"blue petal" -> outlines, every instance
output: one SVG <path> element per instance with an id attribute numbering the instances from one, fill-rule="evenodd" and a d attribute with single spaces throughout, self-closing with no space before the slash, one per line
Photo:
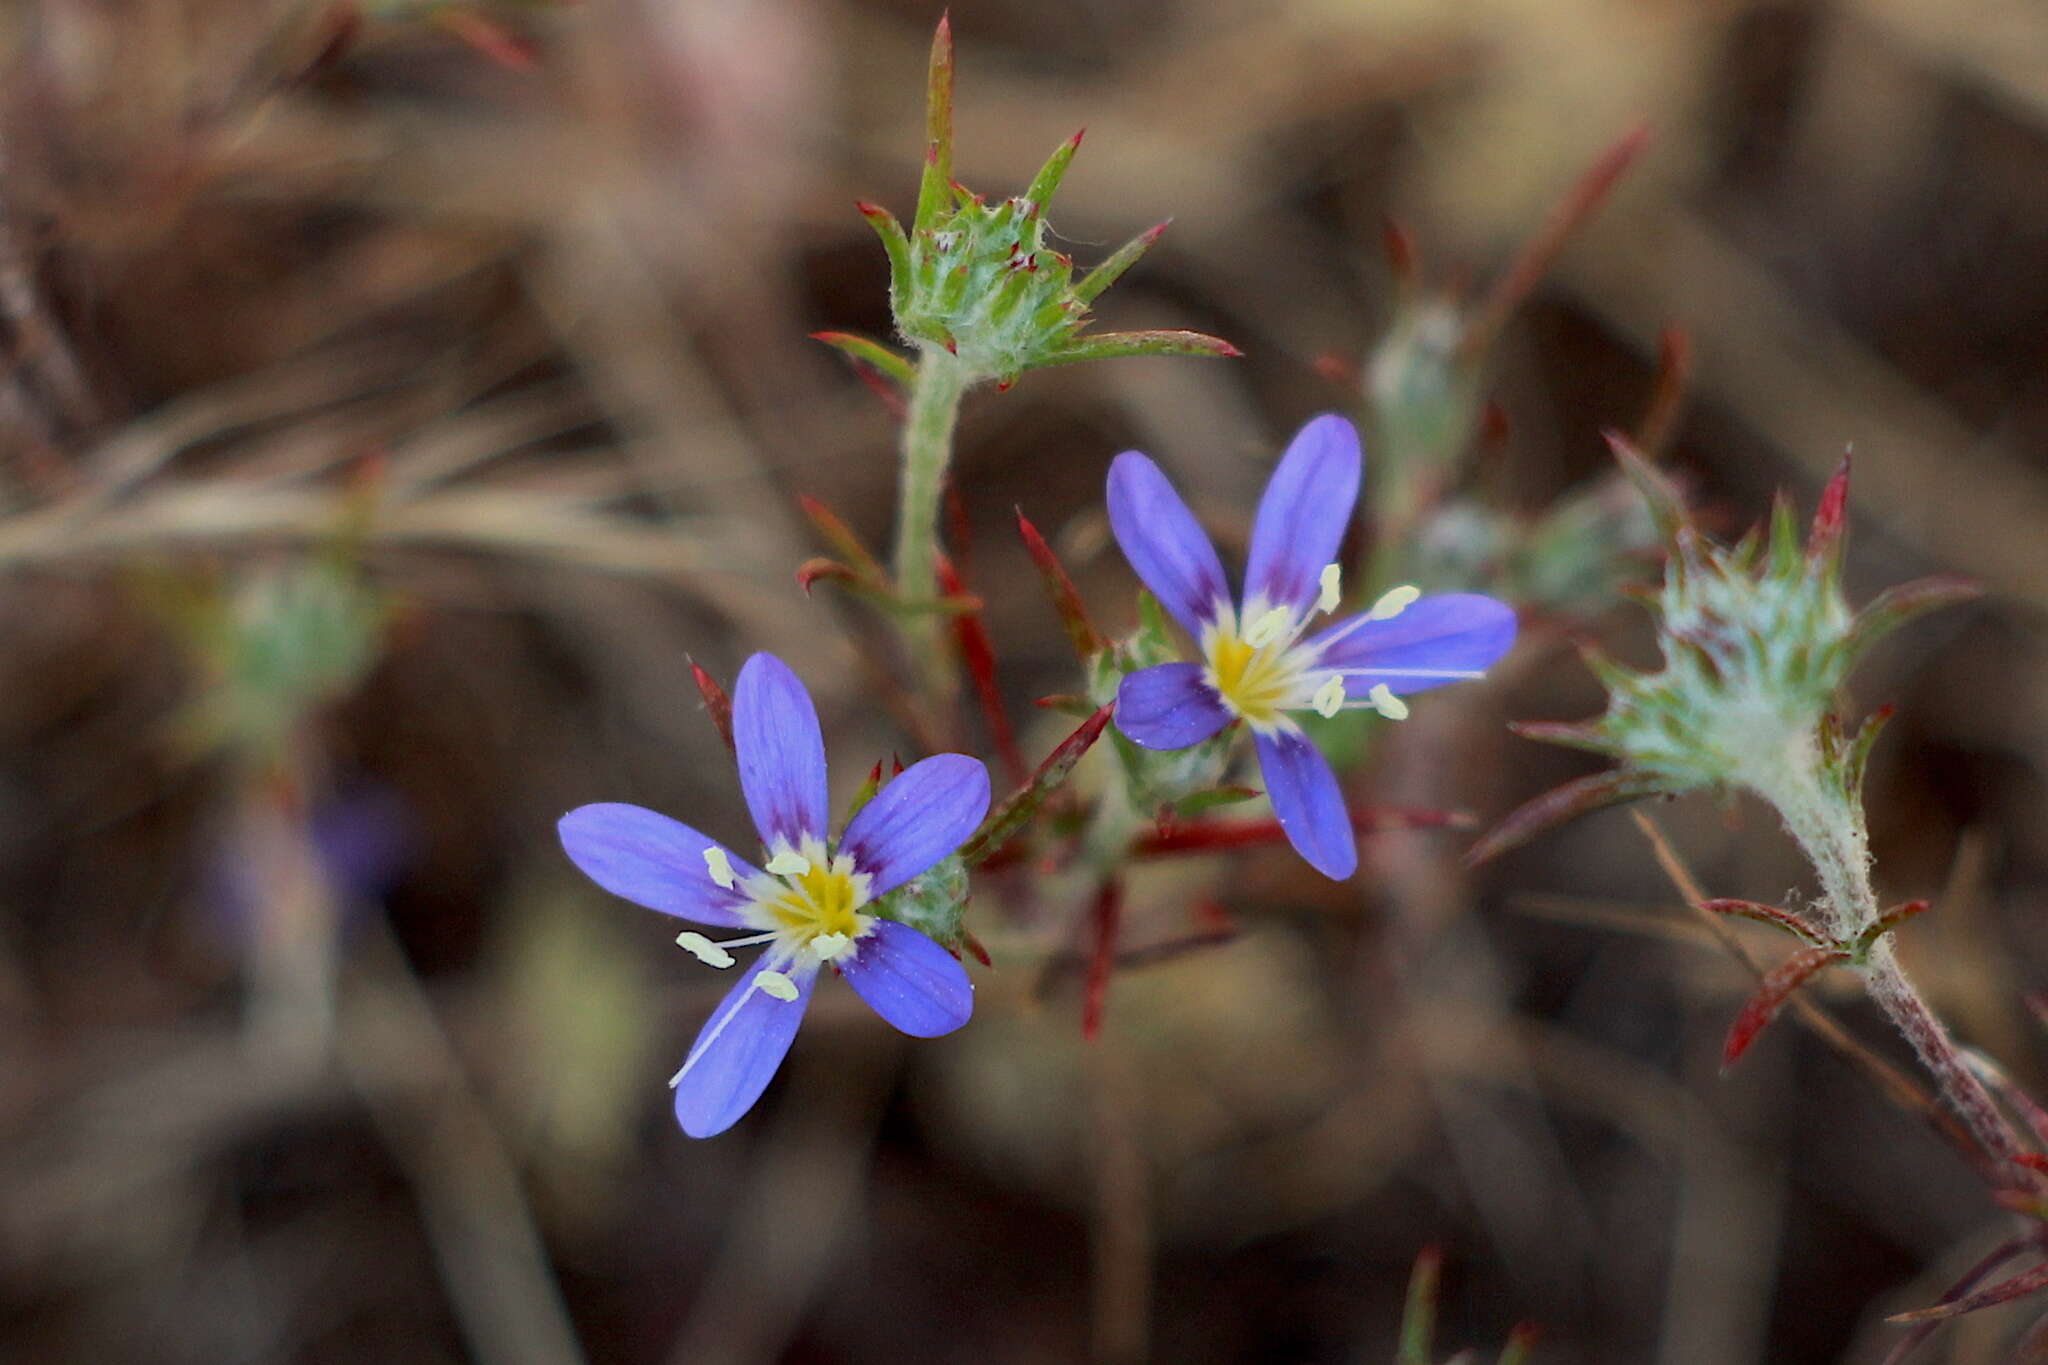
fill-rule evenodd
<path id="1" fill-rule="evenodd" d="M 773 851 L 780 845 L 800 846 L 805 837 L 824 839 L 828 822 L 827 768 L 821 731 L 811 697 L 791 670 L 775 656 L 757 652 L 742 666 L 733 695 L 733 734 L 743 792 L 763 843 Z"/>
<path id="2" fill-rule="evenodd" d="M 1119 687 L 1115 717 L 1119 729 L 1135 743 L 1147 749 L 1168 750 L 1185 748 L 1210 738 L 1232 720 L 1232 714 L 1203 679 L 1203 666 L 1192 663 L 1172 663 L 1140 670 L 1125 676 Z"/>
<path id="3" fill-rule="evenodd" d="M 716 885 L 703 858 L 707 849 L 723 847 L 694 829 L 657 812 L 630 804 L 603 803 L 581 806 L 560 819 L 557 830 L 566 853 L 583 872 L 604 889 L 646 907 L 700 923 L 723 927 L 740 927 L 743 922 L 736 910 L 746 897 Z M 743 881 L 756 873 L 747 861 L 726 850 L 737 879 Z"/>
<path id="4" fill-rule="evenodd" d="M 980 824 L 990 805 L 990 784 L 986 768 L 979 760 L 960 754 L 941 754 L 921 760 L 894 778 L 851 819 L 840 841 L 839 851 L 853 856 L 857 869 L 873 878 L 869 894 L 878 897 L 908 882 L 957 849 Z"/>
<path id="5" fill-rule="evenodd" d="M 745 1114 L 761 1095 L 786 1055 L 804 1015 L 816 978 L 816 970 L 787 972 L 800 991 L 796 999 L 785 1001 L 753 988 L 757 976 L 771 965 L 766 953 L 748 969 L 721 1002 L 699 1034 L 675 1086 L 674 1112 L 685 1133 L 701 1139 L 723 1132 Z"/>
<path id="6" fill-rule="evenodd" d="M 1111 463 L 1107 491 L 1108 511 L 1114 535 L 1133 569 L 1166 609 L 1190 634 L 1199 638 L 1202 629 L 1228 601 L 1228 585 L 1214 547 L 1172 485 L 1151 459 L 1135 451 L 1122 453 Z"/>
<path id="7" fill-rule="evenodd" d="M 1357 499 L 1363 465 L 1357 429 L 1342 417 L 1326 413 L 1303 426 L 1276 467 L 1261 498 L 1251 540 L 1245 591 L 1247 610 L 1257 600 L 1303 613 L 1319 598 L 1321 571 L 1336 559 Z"/>
<path id="8" fill-rule="evenodd" d="M 1517 630 L 1514 610 L 1505 603 L 1481 595 L 1449 594 L 1421 598 L 1390 620 L 1361 622 L 1355 616 L 1315 636 L 1309 643 L 1322 649 L 1321 663 L 1330 667 L 1364 670 L 1346 677 L 1347 695 L 1359 699 L 1382 681 L 1396 694 L 1416 692 L 1464 680 L 1481 673 L 1511 649 Z"/>
<path id="9" fill-rule="evenodd" d="M 884 1020 L 903 1033 L 915 1037 L 937 1037 L 963 1026 L 972 1013 L 974 987 L 962 964 L 930 937 L 902 923 L 881 919 L 870 934 L 860 940 L 857 953 L 839 960 L 838 968 L 848 983 Z"/>
<path id="10" fill-rule="evenodd" d="M 1344 799 L 1332 768 L 1300 731 L 1288 731 L 1254 737 L 1269 800 L 1290 843 L 1310 865 L 1336 881 L 1351 877 L 1357 866 L 1356 844 Z"/>

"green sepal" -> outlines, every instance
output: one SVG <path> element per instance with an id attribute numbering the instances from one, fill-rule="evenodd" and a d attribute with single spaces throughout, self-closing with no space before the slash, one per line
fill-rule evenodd
<path id="1" fill-rule="evenodd" d="M 1259 789 L 1243 786 L 1224 786 L 1193 794 L 1183 798 L 1171 807 L 1173 814 L 1179 819 L 1193 819 L 1210 811 L 1258 799 L 1263 794 Z"/>
<path id="2" fill-rule="evenodd" d="M 878 759 L 851 800 L 847 813 L 848 824 L 877 795 L 883 783 L 883 763 Z"/>
<path id="3" fill-rule="evenodd" d="M 966 939 L 964 922 L 970 899 L 970 880 L 966 863 L 959 854 L 947 856 L 918 877 L 873 902 L 871 913 L 909 925 L 958 955 Z"/>

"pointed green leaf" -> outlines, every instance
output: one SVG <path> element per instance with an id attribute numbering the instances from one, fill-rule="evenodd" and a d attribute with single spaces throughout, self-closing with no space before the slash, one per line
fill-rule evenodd
<path id="1" fill-rule="evenodd" d="M 1667 784 L 1653 775 L 1616 769 L 1584 776 L 1532 799 L 1512 812 L 1465 853 L 1462 862 L 1473 868 L 1521 845 L 1550 828 L 1591 812 L 1663 791 Z"/>
<path id="2" fill-rule="evenodd" d="M 1826 967 L 1846 959 L 1847 953 L 1831 946 L 1816 946 L 1799 950 L 1765 976 L 1732 1025 L 1724 1043 L 1722 1066 L 1724 1071 L 1735 1064 L 1801 985 Z"/>
<path id="3" fill-rule="evenodd" d="M 877 343 L 854 334 L 827 331 L 810 334 L 811 338 L 833 347 L 857 362 L 870 366 L 906 389 L 914 382 L 915 368 L 909 360 Z"/>
<path id="4" fill-rule="evenodd" d="M 1860 795 L 1869 756 L 1878 738 L 1895 712 L 1895 706 L 1886 704 L 1873 712 L 1864 722 L 1846 749 L 1842 766 L 1844 791 L 1853 798 Z"/>
<path id="5" fill-rule="evenodd" d="M 1442 1254 L 1439 1248 L 1427 1247 L 1419 1254 L 1412 1269 L 1401 1326 L 1395 1365 L 1432 1365 L 1442 1262 Z"/>
<path id="6" fill-rule="evenodd" d="M 1038 570 L 1077 656 L 1085 661 L 1101 650 L 1106 642 L 1092 623 L 1069 575 L 1051 547 L 1020 508 L 1017 512 L 1019 534 L 1031 559 Z"/>
<path id="7" fill-rule="evenodd" d="M 914 226 L 919 232 L 933 228 L 945 211 L 952 181 L 954 54 L 949 15 L 942 15 L 935 31 L 928 65 L 927 147 Z"/>
<path id="8" fill-rule="evenodd" d="M 1084 303 L 1090 303 L 1112 284 L 1155 244 L 1167 229 L 1171 219 L 1158 224 L 1133 239 L 1087 273 L 1073 287 L 1073 295 Z"/>
<path id="9" fill-rule="evenodd" d="M 1820 941 L 1813 929 L 1793 913 L 1772 905 L 1739 899 L 1718 898 L 1700 902 L 1698 908 L 1709 912 L 1740 917 L 1767 924 L 1790 933 L 1810 945 L 1818 945 Z"/>
<path id="10" fill-rule="evenodd" d="M 697 689 L 729 752 L 736 753 L 732 724 L 732 704 L 725 690 L 708 671 L 686 656 Z"/>
<path id="11" fill-rule="evenodd" d="M 978 865 L 996 854 L 1018 833 L 1052 793 L 1064 783 L 1083 755 L 1093 746 L 1112 717 L 1114 705 L 1103 705 L 1046 757 L 1028 782 L 988 816 L 979 830 L 963 846 L 959 855 L 969 866 Z"/>
<path id="12" fill-rule="evenodd" d="M 874 764 L 869 774 L 852 799 L 847 814 L 848 823 L 864 808 L 878 792 L 883 782 L 883 762 L 878 759 Z"/>
<path id="13" fill-rule="evenodd" d="M 1530 740 L 1576 748 L 1592 752 L 1611 755 L 1616 751 L 1616 746 L 1595 723 L 1531 722 L 1512 722 L 1507 726 L 1513 733 Z"/>
<path id="14" fill-rule="evenodd" d="M 2021 1273 L 1991 1288 L 1925 1309 L 1893 1315 L 1889 1320 L 1896 1323 L 1913 1323 L 1945 1319 L 1979 1311 L 2048 1289 L 2048 1262 Z"/>
<path id="15" fill-rule="evenodd" d="M 1065 140 L 1052 153 L 1027 188 L 1023 196 L 1029 205 L 1027 212 L 1033 216 L 1040 215 L 1054 196 L 1072 161 L 1085 133 L 1085 127 Z"/>
<path id="16" fill-rule="evenodd" d="M 1844 641 L 1843 648 L 1851 659 L 1857 658 L 1885 637 L 1922 614 L 1943 607 L 1974 599 L 1982 594 L 1982 586 L 1975 581 L 1958 575 L 1936 575 L 1893 587 L 1881 593 L 1859 612 Z"/>
<path id="17" fill-rule="evenodd" d="M 900 309 L 914 296 L 913 258 L 909 241 L 901 224 L 885 207 L 858 200 L 855 206 L 877 234 L 885 249 L 890 265 L 892 302 Z"/>
<path id="18" fill-rule="evenodd" d="M 1855 960 L 1861 962 L 1880 938 L 1896 929 L 1905 922 L 1927 911 L 1931 905 L 1929 901 L 1923 899 L 1905 902 L 1885 912 L 1860 934 L 1852 951 Z"/>
<path id="19" fill-rule="evenodd" d="M 1606 440 L 1622 469 L 1644 498 L 1660 539 L 1668 549 L 1675 550 L 1679 547 L 1682 532 L 1688 528 L 1688 521 L 1682 500 L 1674 486 L 1644 459 L 1627 437 L 1615 432 L 1607 432 Z"/>
<path id="20" fill-rule="evenodd" d="M 1237 347 L 1220 338 L 1193 332 L 1168 330 L 1106 333 L 1078 338 L 1065 349 L 1039 361 L 1040 365 L 1060 365 L 1095 359 L 1152 355 L 1185 355 L 1236 358 L 1244 354 Z"/>

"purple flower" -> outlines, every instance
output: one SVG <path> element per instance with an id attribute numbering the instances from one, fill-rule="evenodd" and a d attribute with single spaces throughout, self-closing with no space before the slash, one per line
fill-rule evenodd
<path id="1" fill-rule="evenodd" d="M 676 1118 L 691 1137 L 709 1137 L 730 1127 L 754 1104 L 787 1054 L 821 968 L 829 964 L 890 1024 L 913 1037 L 941 1036 L 965 1024 L 973 1008 L 973 985 L 960 963 L 934 940 L 904 924 L 862 911 L 952 853 L 982 821 L 990 801 L 990 782 L 981 761 L 954 753 L 927 758 L 899 774 L 850 820 L 835 847 L 827 839 L 827 769 L 817 712 L 802 684 L 779 658 L 757 653 L 742 668 L 735 690 L 731 719 L 742 789 L 767 855 L 763 870 L 687 825 L 641 807 L 612 803 L 581 806 L 558 822 L 564 849 L 581 870 L 607 890 L 649 908 L 701 925 L 747 932 L 721 942 L 688 930 L 677 941 L 710 967 L 732 967 L 732 947 L 765 946 L 708 1019 L 673 1082 Z"/>
<path id="2" fill-rule="evenodd" d="M 1337 608 L 1341 593 L 1337 554 L 1358 495 L 1363 463 L 1356 429 L 1340 416 L 1311 419 L 1295 437 L 1266 486 L 1254 524 L 1242 605 L 1234 607 L 1216 550 L 1162 472 L 1143 453 L 1125 452 L 1111 464 L 1107 496 L 1113 533 L 1135 571 L 1166 609 L 1200 644 L 1202 663 L 1167 663 L 1125 676 L 1117 698 L 1116 723 L 1135 744 L 1151 749 L 1178 749 L 1202 742 L 1240 718 L 1252 731 L 1269 797 L 1289 841 L 1311 865 L 1336 880 L 1351 876 L 1358 860 L 1350 822 L 1335 775 L 1290 713 L 1311 709 L 1329 718 L 1344 709 L 1371 708 L 1396 721 L 1409 713 L 1399 695 L 1479 676 L 1513 644 L 1517 622 L 1510 606 L 1485 596 L 1458 594 L 1425 597 L 1413 586 L 1385 593 L 1370 609 L 1307 636 L 1312 620 Z"/>

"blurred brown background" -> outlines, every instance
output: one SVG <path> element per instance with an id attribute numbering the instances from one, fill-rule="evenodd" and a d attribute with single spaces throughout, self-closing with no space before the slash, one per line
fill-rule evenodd
<path id="1" fill-rule="evenodd" d="M 554 846 L 552 820 L 584 800 L 636 800 L 722 833 L 744 828 L 731 768 L 689 685 L 686 653 L 727 679 L 752 649 L 783 653 L 819 696 L 842 794 L 902 737 L 871 699 L 856 608 L 791 580 L 816 545 L 794 507 L 809 492 L 881 542 L 893 492 L 891 415 L 809 331 L 887 332 L 885 260 L 851 201 L 913 202 L 930 4 L 674 0 L 456 7 L 397 0 L 29 0 L 0 19 L 0 1355 L 26 1362 L 712 1362 L 1390 1361 L 1408 1265 L 1426 1244 L 1445 1248 L 1444 1353 L 1540 1322 L 1539 1362 L 1879 1362 L 1896 1337 L 1883 1315 L 1922 1304 L 1999 1238 L 2000 1214 L 1960 1160 L 1796 1026 L 1780 1026 L 1725 1080 L 1718 1045 L 1747 979 L 1680 911 L 1626 815 L 1595 816 L 1465 883 L 1446 834 L 1380 836 L 1355 887 L 1328 885 L 1283 851 L 1150 870 L 1134 891 L 1133 943 L 1168 940 L 1189 904 L 1220 901 L 1238 938 L 1119 975 L 1101 1043 L 1080 1044 L 1074 906 L 1002 880 L 976 909 L 997 962 L 961 1035 L 912 1047 L 827 989 L 775 1090 L 733 1134 L 696 1144 L 675 1131 L 662 1086 L 721 984 L 670 947 L 667 923 L 583 884 Z M 1390 321 L 1382 221 L 1409 224 L 1432 278 L 1492 275 L 1599 150 L 1642 121 L 1656 141 L 1504 336 L 1493 383 L 1510 435 L 1486 476 L 1532 511 L 1604 466 L 1598 431 L 1642 412 L 1661 328 L 1687 328 L 1698 371 L 1672 460 L 1729 527 L 1785 485 L 1805 504 L 1847 443 L 1857 450 L 1851 597 L 1938 567 L 1981 576 L 1988 600 L 1914 626 L 1857 679 L 1859 701 L 1901 704 L 1871 779 L 1880 880 L 1890 898 L 1936 897 L 1902 950 L 1962 1035 L 2032 1082 L 2042 1053 L 2021 997 L 2044 983 L 2048 549 L 2048 15 L 2035 0 L 1327 0 L 1274 4 L 959 3 L 959 177 L 1007 194 L 1077 125 L 1090 130 L 1054 220 L 1084 264 L 1165 216 L 1175 228 L 1106 301 L 1107 324 L 1217 332 L 1247 359 L 1104 361 L 969 398 L 956 475 L 1012 702 L 1076 688 L 1065 646 L 1008 527 L 1017 505 L 1059 538 L 1104 624 L 1127 625 L 1131 586 L 1095 510 L 1108 457 L 1132 445 L 1157 454 L 1229 540 L 1284 435 L 1316 410 L 1361 408 L 1342 372 Z M 376 652 L 289 740 L 291 790 L 181 734 L 210 677 L 162 601 L 165 581 L 240 602 L 355 517 L 361 568 L 396 613 Z M 1587 715 L 1599 693 L 1553 633 L 1491 683 L 1421 706 L 1384 769 L 1390 799 L 1498 813 L 1585 765 L 1505 734 L 1504 719 Z M 1801 870 L 1766 816 L 1697 799 L 1657 812 L 1715 894 L 1782 898 Z M 2001 1361 L 2025 1309 L 1966 1320 L 1918 1359 Z M 1623 657 L 1650 663 L 1638 612 L 1599 623 Z M 339 848 L 323 873 L 274 819 L 299 820 Z M 326 958 L 290 928 L 297 905 L 335 928 Z M 1896 1055 L 1879 1018 L 1842 999 L 1850 1028 Z"/>

